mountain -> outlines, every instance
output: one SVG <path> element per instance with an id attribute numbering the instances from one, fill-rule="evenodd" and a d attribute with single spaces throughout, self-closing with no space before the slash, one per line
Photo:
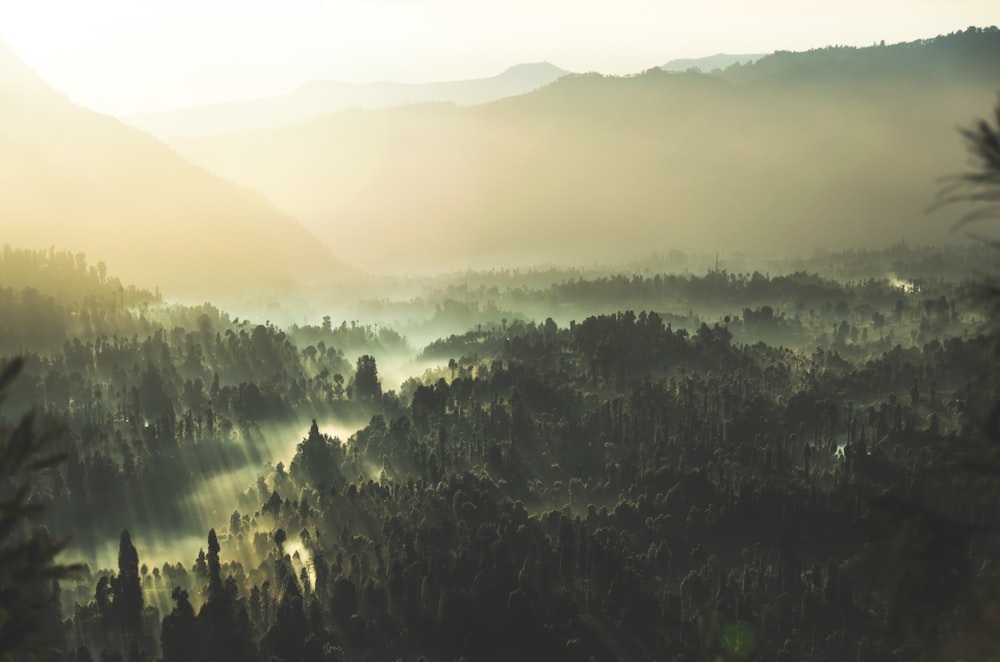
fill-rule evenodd
<path id="1" fill-rule="evenodd" d="M 637 76 L 570 75 L 531 93 L 473 107 L 427 104 L 379 110 L 349 110 L 282 129 L 250 132 L 174 143 L 191 159 L 265 193 L 333 246 L 350 246 L 351 256 L 369 269 L 399 271 L 627 260 L 676 249 L 697 253 L 724 251 L 809 254 L 816 248 L 884 247 L 902 239 L 920 243 L 952 241 L 949 216 L 925 214 L 942 176 L 964 170 L 967 161 L 957 129 L 992 109 L 1000 76 L 1000 33 L 980 30 L 903 46 L 880 69 L 869 65 L 867 49 L 853 50 L 861 65 L 838 51 L 835 63 L 814 53 L 772 55 L 754 63 L 742 77 L 652 70 Z"/>
<path id="2" fill-rule="evenodd" d="M 419 84 L 406 84 L 387 82 L 354 84 L 320 81 L 305 84 L 289 94 L 254 100 L 202 106 L 166 112 L 130 116 L 125 120 L 132 125 L 162 137 L 197 137 L 242 130 L 279 127 L 347 108 L 379 108 L 434 101 L 466 105 L 479 104 L 528 92 L 553 82 L 568 72 L 546 62 L 514 65 L 498 75 L 489 78 Z"/>
<path id="3" fill-rule="evenodd" d="M 947 85 L 950 79 L 977 84 L 988 81 L 997 86 L 999 29 L 993 26 L 986 28 L 970 27 L 964 31 L 917 41 L 867 47 L 832 46 L 801 52 L 778 51 L 755 61 L 752 66 L 733 67 L 722 72 L 721 77 L 742 84 L 765 82 L 774 85 L 805 85 L 814 87 L 847 84 L 878 89 L 882 85 L 917 85 L 923 80 Z"/>
<path id="4" fill-rule="evenodd" d="M 252 290 L 261 295 L 334 276 L 345 269 L 320 242 L 291 217 L 276 210 L 263 196 L 227 182 L 184 159 L 169 147 L 118 120 L 80 108 L 51 89 L 6 48 L 0 44 L 0 225 L 3 229 L 2 242 L 29 249 L 54 247 L 85 253 L 91 262 L 104 261 L 125 281 L 149 288 L 159 287 L 169 296 L 226 298 Z"/>
<path id="5" fill-rule="evenodd" d="M 717 69 L 725 69 L 735 64 L 744 65 L 766 56 L 768 54 L 730 54 L 721 53 L 699 58 L 674 59 L 661 66 L 664 71 L 677 72 L 683 72 L 695 68 L 703 72 L 711 72 Z"/>

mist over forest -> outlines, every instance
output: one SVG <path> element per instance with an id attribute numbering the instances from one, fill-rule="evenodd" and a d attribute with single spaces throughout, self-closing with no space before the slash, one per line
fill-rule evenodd
<path id="1" fill-rule="evenodd" d="M 378 110 L 353 109 L 305 120 L 283 128 L 170 141 L 189 159 L 259 192 L 296 217 L 342 257 L 361 269 L 399 273 L 554 263 L 564 266 L 645 258 L 653 245 L 704 253 L 737 249 L 769 257 L 811 252 L 815 248 L 885 247 L 899 240 L 939 243 L 948 238 L 948 221 L 923 212 L 941 174 L 961 170 L 967 157 L 954 129 L 969 122 L 970 109 L 990 109 L 1000 73 L 1000 34 L 987 31 L 955 34 L 921 42 L 861 49 L 831 48 L 803 53 L 775 53 L 748 64 L 713 73 L 650 70 L 630 77 L 571 74 L 533 92 L 474 107 L 431 102 Z"/>
<path id="2" fill-rule="evenodd" d="M 1000 651 L 1000 500 L 996 205 L 1000 198 L 1000 30 L 989 26 L 906 43 L 677 61 L 629 76 L 571 73 L 545 63 L 514 66 L 494 78 L 422 85 L 313 83 L 284 96 L 116 119 L 75 105 L 0 44 L 0 653 L 5 659 L 53 662 L 436 660 L 992 660 Z"/>

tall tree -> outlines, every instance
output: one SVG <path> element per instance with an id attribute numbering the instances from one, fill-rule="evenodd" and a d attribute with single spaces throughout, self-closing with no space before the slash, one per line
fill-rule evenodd
<path id="1" fill-rule="evenodd" d="M 249 616 L 243 603 L 238 598 L 238 589 L 235 581 L 231 576 L 224 581 L 221 580 L 220 547 L 214 529 L 209 532 L 208 541 L 209 554 L 207 558 L 209 583 L 208 598 L 200 610 L 196 622 L 196 638 L 199 651 L 198 657 L 203 660 L 242 662 L 253 658 Z"/>
<path id="2" fill-rule="evenodd" d="M 188 598 L 188 593 L 179 587 L 174 587 L 171 596 L 175 603 L 174 609 L 163 618 L 161 629 L 161 642 L 164 662 L 193 662 L 198 659 L 196 655 L 196 621 L 193 608 Z"/>
<path id="3" fill-rule="evenodd" d="M 208 537 L 208 553 L 207 557 L 208 573 L 208 591 L 209 599 L 220 594 L 223 588 L 221 574 L 220 547 L 214 528 L 210 530 Z"/>
<path id="4" fill-rule="evenodd" d="M 378 374 L 376 361 L 373 356 L 367 354 L 360 356 L 357 360 L 357 367 L 354 384 L 354 393 L 357 399 L 365 401 L 377 401 L 381 399 L 382 393 L 382 389 Z"/>
<path id="5" fill-rule="evenodd" d="M 128 528 L 121 531 L 118 559 L 119 574 L 114 586 L 114 606 L 122 629 L 131 636 L 140 638 L 142 634 L 142 619 L 143 599 L 139 569 L 139 560 L 138 553 L 133 543 Z"/>

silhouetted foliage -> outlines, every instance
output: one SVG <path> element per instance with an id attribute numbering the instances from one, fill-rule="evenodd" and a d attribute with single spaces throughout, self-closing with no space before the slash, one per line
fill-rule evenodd
<path id="1" fill-rule="evenodd" d="M 47 615 L 55 610 L 58 623 L 59 597 L 58 580 L 72 576 L 79 566 L 56 563 L 56 556 L 65 548 L 66 542 L 54 539 L 47 529 L 30 523 L 38 518 L 43 508 L 32 488 L 40 473 L 64 461 L 65 455 L 51 450 L 54 444 L 63 433 L 63 427 L 51 421 L 36 429 L 34 412 L 25 413 L 13 428 L 0 424 L 0 654 L 8 654 L 32 648 L 44 649 L 58 643 L 51 638 L 57 632 L 42 632 Z M 0 373 L 0 404 L 6 399 L 9 390 L 25 365 L 22 358 L 14 358 L 4 364 Z"/>
<path id="2" fill-rule="evenodd" d="M 1000 217 L 1000 102 L 997 103 L 992 120 L 980 119 L 972 128 L 961 128 L 960 132 L 973 159 L 973 168 L 966 172 L 946 179 L 947 184 L 938 193 L 938 199 L 933 208 L 960 203 L 971 203 L 975 208 L 971 211 L 967 212 L 956 222 L 956 226 L 962 226 L 977 220 Z"/>

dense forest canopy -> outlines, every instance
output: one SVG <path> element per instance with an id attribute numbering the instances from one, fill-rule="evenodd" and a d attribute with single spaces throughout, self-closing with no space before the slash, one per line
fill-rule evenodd
<path id="1" fill-rule="evenodd" d="M 87 563 L 83 571 L 60 582 L 42 633 L 69 659 L 375 659 L 700 659 L 709 654 L 730 659 L 910 659 L 920 651 L 972 644 L 985 625 L 974 612 L 952 610 L 960 601 L 991 598 L 991 528 L 997 484 L 962 466 L 982 446 L 984 418 L 1000 393 L 992 362 L 996 338 L 982 326 L 981 309 L 965 295 L 972 280 L 917 265 L 989 264 L 990 251 L 974 246 L 819 255 L 827 271 L 907 274 L 851 280 L 805 272 L 618 275 L 538 273 L 484 273 L 407 300 L 380 300 L 383 316 L 419 320 L 414 329 L 456 329 L 414 346 L 407 329 L 330 318 L 287 327 L 237 318 L 212 306 L 180 306 L 121 283 L 82 255 L 6 248 L 2 268 L 13 275 L 3 317 L 26 362 L 3 411 L 8 416 L 34 405 L 41 420 L 63 419 L 68 429 L 57 445 L 69 458 L 35 480 L 35 494 L 50 504 L 43 519 L 54 537 L 71 536 L 65 557 Z M 928 508 L 966 537 L 958 553 L 965 575 L 940 577 L 927 565 L 887 565 L 887 555 L 918 553 L 904 542 L 916 526 L 934 526 L 912 503 Z M 381 367 L 407 355 L 412 376 L 391 384 Z M 545 309 L 571 311 L 566 322 L 536 315 Z"/>

